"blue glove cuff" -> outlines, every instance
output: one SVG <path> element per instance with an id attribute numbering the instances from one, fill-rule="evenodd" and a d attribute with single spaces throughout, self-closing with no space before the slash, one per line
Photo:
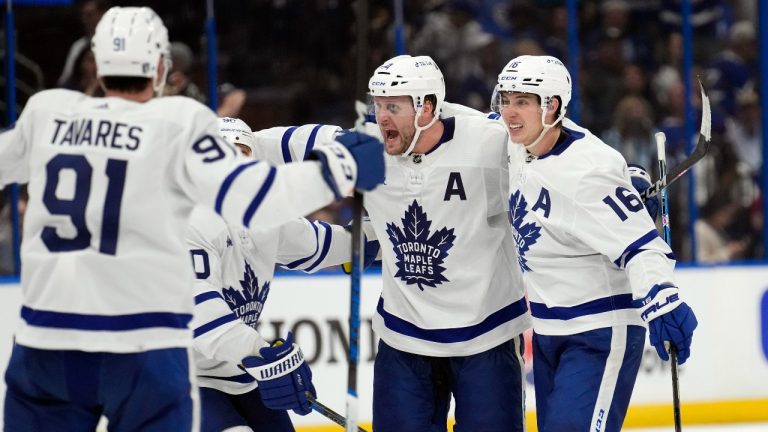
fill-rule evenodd
<path id="1" fill-rule="evenodd" d="M 671 311 L 680 305 L 679 291 L 677 287 L 671 284 L 666 283 L 653 286 L 645 298 L 633 301 L 633 306 L 639 309 L 640 315 L 644 322 L 648 322 L 661 315 Z"/>

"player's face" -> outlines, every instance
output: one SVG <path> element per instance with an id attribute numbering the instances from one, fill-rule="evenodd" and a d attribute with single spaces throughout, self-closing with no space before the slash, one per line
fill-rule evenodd
<path id="1" fill-rule="evenodd" d="M 500 115 L 508 129 L 509 136 L 514 143 L 526 145 L 533 143 L 538 137 L 543 128 L 541 120 L 541 109 L 538 97 L 533 94 L 510 92 L 501 92 L 499 95 L 500 99 L 499 104 Z"/>
<path id="2" fill-rule="evenodd" d="M 391 155 L 398 155 L 404 153 L 410 145 L 416 130 L 414 124 L 415 112 L 412 100 L 410 96 L 403 96 L 381 97 L 376 96 L 373 101 L 377 124 L 378 124 L 384 141 L 386 152 Z"/>
<path id="3" fill-rule="evenodd" d="M 247 157 L 251 157 L 252 155 L 252 151 L 250 147 L 244 144 L 237 143 L 234 145 L 236 145 L 243 155 Z"/>

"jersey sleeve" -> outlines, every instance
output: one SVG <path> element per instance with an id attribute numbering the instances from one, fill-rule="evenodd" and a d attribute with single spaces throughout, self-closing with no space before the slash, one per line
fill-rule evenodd
<path id="1" fill-rule="evenodd" d="M 631 185 L 628 175 L 624 175 L 617 167 L 613 169 L 593 170 L 579 181 L 574 198 L 575 215 L 572 221 L 570 232 L 590 246 L 610 259 L 618 267 L 626 270 L 631 285 L 634 299 L 643 298 L 654 285 L 673 282 L 674 259 L 670 248 L 660 237 L 640 198 Z"/>
<path id="2" fill-rule="evenodd" d="M 315 144 L 333 140 L 342 129 L 338 126 L 314 124 L 286 127 L 275 127 L 258 131 L 254 133 L 256 140 L 256 148 L 254 157 L 268 162 L 274 165 L 278 165 L 307 160 Z"/>
<path id="3" fill-rule="evenodd" d="M 332 202 L 335 196 L 323 178 L 320 163 L 316 161 L 299 162 L 276 167 L 266 162 L 247 159 L 232 145 L 219 137 L 217 119 L 211 111 L 197 113 L 195 118 L 193 132 L 186 137 L 181 137 L 180 147 L 184 153 L 175 176 L 181 189 L 197 203 L 212 208 L 228 222 L 254 228 L 276 227 L 286 222 L 308 214 Z"/>
<path id="4" fill-rule="evenodd" d="M 280 230 L 280 242 L 278 250 L 278 261 L 283 268 L 294 270 L 299 270 L 311 273 L 324 268 L 342 264 L 350 260 L 350 246 L 351 236 L 344 227 L 327 223 L 322 221 L 311 221 L 301 218 L 281 226 Z"/>
<path id="5" fill-rule="evenodd" d="M 194 284 L 195 302 L 193 319 L 191 325 L 194 332 L 193 348 L 207 358 L 239 364 L 245 356 L 257 354 L 260 347 L 269 346 L 259 333 L 239 319 L 227 304 L 221 289 L 224 283 L 221 272 L 221 257 L 225 248 L 226 226 L 220 218 L 209 222 L 220 229 L 221 235 L 210 238 L 211 226 L 206 227 L 206 233 L 192 225 L 188 234 L 188 243 L 194 266 L 196 277 Z"/>
<path id="6" fill-rule="evenodd" d="M 29 158 L 31 151 L 31 123 L 35 113 L 35 107 L 37 103 L 38 97 L 33 96 L 28 102 L 26 107 L 19 118 L 16 124 L 5 130 L 0 133 L 0 188 L 8 184 L 15 183 L 25 183 L 29 181 Z"/>

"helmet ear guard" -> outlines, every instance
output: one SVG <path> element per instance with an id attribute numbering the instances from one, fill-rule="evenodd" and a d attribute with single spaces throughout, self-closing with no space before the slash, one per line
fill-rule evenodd
<path id="1" fill-rule="evenodd" d="M 159 16 L 151 9 L 147 7 L 116 7 L 111 8 L 103 15 L 96 28 L 91 44 L 96 63 L 98 77 L 112 76 L 119 77 L 143 77 L 152 79 L 154 89 L 158 94 L 162 92 L 171 63 L 168 35 L 167 30 Z M 163 73 L 157 76 L 162 59 Z"/>

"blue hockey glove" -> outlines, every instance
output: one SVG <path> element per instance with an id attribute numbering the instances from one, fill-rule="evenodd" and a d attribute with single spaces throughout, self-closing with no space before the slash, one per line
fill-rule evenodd
<path id="1" fill-rule="evenodd" d="M 646 170 L 642 166 L 635 164 L 629 164 L 628 167 L 633 187 L 640 193 L 642 193 L 651 186 L 651 182 L 650 177 Z M 658 214 L 659 202 L 658 195 L 655 195 L 647 200 L 644 204 L 652 219 L 655 221 Z"/>
<path id="2" fill-rule="evenodd" d="M 304 392 L 308 391 L 316 397 L 316 392 L 312 382 L 312 375 L 309 366 L 305 363 L 303 354 L 299 347 L 293 343 L 293 336 L 290 331 L 285 340 L 279 339 L 269 347 L 261 348 L 259 352 L 262 357 L 250 356 L 243 359 L 243 365 L 246 371 L 256 379 L 262 400 L 265 406 L 272 409 L 283 410 L 291 409 L 299 415 L 308 415 L 311 411 L 311 406 Z"/>
<path id="3" fill-rule="evenodd" d="M 382 143 L 376 138 L 357 132 L 345 132 L 336 137 L 335 141 L 316 146 L 311 153 L 310 159 L 320 161 L 322 165 L 322 175 L 338 200 L 350 194 L 353 188 L 364 190 L 372 190 L 384 181 L 384 148 Z"/>
<path id="4" fill-rule="evenodd" d="M 344 145 L 350 152 L 357 163 L 358 169 L 358 175 L 355 187 L 360 190 L 370 191 L 380 184 L 384 182 L 385 167 L 384 158 L 384 147 L 381 141 L 374 137 L 363 133 L 362 132 L 345 132 L 337 136 L 336 140 Z"/>
<path id="5" fill-rule="evenodd" d="M 689 357 L 693 333 L 698 323 L 694 313 L 688 305 L 680 300 L 677 287 L 670 284 L 655 285 L 645 298 L 634 302 L 640 309 L 641 318 L 648 323 L 650 344 L 654 346 L 660 358 L 665 361 L 670 360 L 665 343 L 667 342 L 676 348 L 678 355 L 678 364 L 683 364 Z"/>

